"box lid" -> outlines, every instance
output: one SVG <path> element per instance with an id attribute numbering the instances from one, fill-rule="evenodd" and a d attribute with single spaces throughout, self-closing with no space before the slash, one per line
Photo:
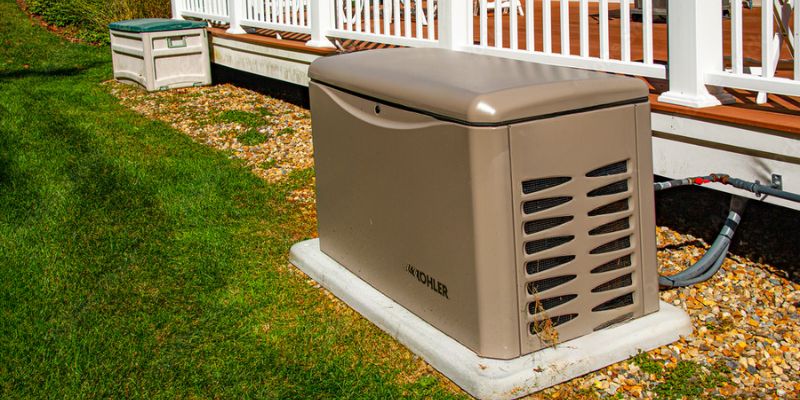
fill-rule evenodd
<path id="1" fill-rule="evenodd" d="M 109 24 L 110 30 L 140 33 L 156 32 L 204 28 L 209 25 L 203 21 L 176 20 L 170 19 L 150 18 L 152 19 L 139 19 L 120 21 Z"/>
<path id="2" fill-rule="evenodd" d="M 498 125 L 519 121 L 613 105 L 647 101 L 648 87 L 639 79 L 603 73 L 440 49 L 405 48 L 374 50 L 320 58 L 311 63 L 309 75 L 312 80 L 363 96 L 450 120 L 475 125 Z"/>

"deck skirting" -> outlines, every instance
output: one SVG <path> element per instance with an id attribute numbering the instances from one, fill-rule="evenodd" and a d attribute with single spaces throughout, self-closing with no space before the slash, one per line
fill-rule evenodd
<path id="1" fill-rule="evenodd" d="M 311 62 L 321 55 L 288 50 L 262 45 L 255 44 L 212 35 L 211 42 L 212 62 L 219 65 L 303 86 L 309 86 L 308 69 Z"/>
<path id="2" fill-rule="evenodd" d="M 653 112 L 652 116 L 654 172 L 658 175 L 674 178 L 722 173 L 747 180 L 769 183 L 773 174 L 781 175 L 783 179 L 783 190 L 796 193 L 800 192 L 800 137 L 794 134 L 742 126 L 716 121 L 704 120 L 681 115 Z M 753 199 L 751 193 L 722 184 L 709 184 L 707 187 Z M 767 196 L 765 202 L 800 210 L 800 204 Z"/>

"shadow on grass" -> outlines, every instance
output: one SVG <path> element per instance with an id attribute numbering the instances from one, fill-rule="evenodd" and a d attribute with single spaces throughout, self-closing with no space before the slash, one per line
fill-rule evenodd
<path id="1" fill-rule="evenodd" d="M 11 162 L 9 158 L 3 153 L 5 152 L 0 151 L 0 192 L 4 191 L 9 189 L 11 185 L 11 178 L 13 175 L 11 171 Z"/>
<path id="2" fill-rule="evenodd" d="M 0 82 L 18 79 L 37 77 L 55 78 L 62 77 L 69 77 L 76 76 L 88 70 L 103 64 L 98 62 L 77 67 L 63 68 L 23 68 L 7 71 L 0 72 Z"/>

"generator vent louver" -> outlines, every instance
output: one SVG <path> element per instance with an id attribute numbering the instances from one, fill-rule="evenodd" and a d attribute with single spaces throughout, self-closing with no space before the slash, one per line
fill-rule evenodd
<path id="1" fill-rule="evenodd" d="M 588 193 L 588 197 L 594 197 L 611 195 L 621 193 L 628 191 L 628 180 L 623 180 L 609 184 L 593 190 Z"/>
<path id="2" fill-rule="evenodd" d="M 631 274 L 627 274 L 611 280 L 595 287 L 592 291 L 594 293 L 602 292 L 625 287 L 631 286 L 633 283 Z"/>
<path id="3" fill-rule="evenodd" d="M 571 235 L 569 236 L 563 236 L 548 238 L 527 242 L 525 245 L 525 249 L 526 253 L 530 255 L 555 248 L 570 242 L 576 238 Z"/>
<path id="4" fill-rule="evenodd" d="M 631 254 L 618 258 L 603 264 L 591 270 L 592 274 L 607 272 L 629 267 L 632 265 Z"/>
<path id="5" fill-rule="evenodd" d="M 629 199 L 626 198 L 594 209 L 588 212 L 588 216 L 596 216 L 616 213 L 630 210 L 629 209 Z"/>
<path id="6" fill-rule="evenodd" d="M 622 161 L 616 162 L 596 169 L 586 173 L 586 177 L 598 177 L 616 175 L 626 173 L 628 170 L 627 166 L 628 164 L 628 160 L 624 160 Z"/>
<path id="7" fill-rule="evenodd" d="M 570 262 L 575 259 L 575 256 L 572 255 L 568 256 L 563 256 L 539 260 L 531 261 L 526 264 L 526 271 L 528 275 L 536 274 L 550 269 Z"/>
<path id="8" fill-rule="evenodd" d="M 529 303 L 529 314 L 534 315 L 540 313 L 553 308 L 560 305 L 564 304 L 577 298 L 577 294 L 568 294 L 570 295 L 565 295 L 547 298 L 542 300 L 537 300 Z"/>
<path id="9" fill-rule="evenodd" d="M 558 197 L 547 198 L 524 202 L 523 206 L 523 210 L 525 214 L 531 214 L 543 211 L 566 203 L 572 200 L 572 197 L 568 196 L 564 196 Z"/>
<path id="10" fill-rule="evenodd" d="M 592 254 L 599 254 L 611 252 L 620 250 L 628 248 L 631 246 L 630 240 L 630 236 L 625 236 L 627 237 L 620 238 L 597 247 L 589 252 Z"/>
<path id="11" fill-rule="evenodd" d="M 545 178 L 530 180 L 526 181 L 522 183 L 523 193 L 525 194 L 529 194 L 533 193 L 561 185 L 568 182 L 573 178 L 569 177 L 548 177 L 550 178 Z"/>
<path id="12" fill-rule="evenodd" d="M 638 286 L 634 286 L 634 206 L 634 180 L 629 167 L 629 159 L 601 166 L 588 172 L 573 171 L 562 176 L 537 178 L 521 182 L 521 210 L 524 267 L 526 282 L 527 331 L 533 336 L 543 338 L 542 327 L 559 327 L 557 332 L 571 332 L 583 329 L 598 330 L 634 318 L 630 307 L 636 300 Z M 610 278 L 587 286 L 583 281 L 595 282 L 597 278 L 589 278 L 611 272 Z M 610 299 L 606 292 L 627 287 L 627 293 L 613 294 Z M 588 250 L 585 243 L 594 243 Z M 600 239 L 606 235 L 610 236 L 607 240 Z M 572 320 L 579 322 L 563 325 Z"/>
<path id="13" fill-rule="evenodd" d="M 579 316 L 576 313 L 561 315 L 538 321 L 536 321 L 530 324 L 530 333 L 533 335 L 538 335 L 539 332 L 547 332 L 551 328 L 556 327 L 572 320 Z M 548 337 L 553 334 L 548 333 Z"/>
<path id="14" fill-rule="evenodd" d="M 622 307 L 633 304 L 633 293 L 630 293 L 614 298 L 592 308 L 592 312 L 605 311 Z"/>
<path id="15" fill-rule="evenodd" d="M 549 218 L 526 222 L 524 226 L 524 230 L 526 234 L 532 234 L 556 227 L 564 224 L 574 219 L 574 216 L 562 216 L 560 217 Z"/>
<path id="16" fill-rule="evenodd" d="M 541 293 L 556 287 L 564 284 L 578 277 L 575 275 L 566 275 L 564 276 L 559 276 L 536 281 L 533 282 L 528 285 L 528 294 L 536 294 Z"/>
<path id="17" fill-rule="evenodd" d="M 600 226 L 589 231 L 589 235 L 598 235 L 616 232 L 625 230 L 630 228 L 629 216 Z"/>

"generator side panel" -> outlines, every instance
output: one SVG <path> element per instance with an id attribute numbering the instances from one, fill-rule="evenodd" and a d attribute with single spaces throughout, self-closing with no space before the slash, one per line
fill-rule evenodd
<path id="1" fill-rule="evenodd" d="M 656 234 L 655 195 L 653 188 L 654 184 L 652 134 L 650 119 L 651 111 L 649 103 L 636 104 L 636 118 L 637 132 L 636 136 L 637 150 L 637 165 L 638 187 L 641 207 L 639 207 L 640 233 L 642 253 L 642 296 L 644 314 L 652 313 L 659 310 L 659 295 L 657 249 Z"/>
<path id="2" fill-rule="evenodd" d="M 652 204 L 641 204 L 639 190 L 636 105 L 626 105 L 520 124 L 511 127 L 512 192 L 516 209 L 515 224 L 518 263 L 520 330 L 522 353 L 534 351 L 584 335 L 644 314 L 642 263 L 651 260 L 654 247 L 642 246 L 642 230 L 639 214 L 641 207 L 652 208 Z"/>
<path id="3" fill-rule="evenodd" d="M 508 127 L 496 128 L 470 128 L 470 178 L 471 182 L 474 235 L 474 254 L 476 266 L 477 307 L 480 343 L 478 354 L 484 357 L 506 359 L 520 357 L 521 345 L 517 329 L 519 325 L 518 300 L 516 289 L 519 285 L 515 267 L 516 263 L 514 227 L 514 210 L 510 187 L 511 181 Z"/>
<path id="4" fill-rule="evenodd" d="M 481 175 L 481 182 L 501 182 L 498 191 L 508 193 L 508 163 L 507 128 L 498 128 L 500 133 L 475 136 L 471 128 L 372 101 L 312 82 L 310 86 L 315 154 L 319 233 L 321 250 L 368 283 L 421 318 L 479 354 L 501 358 L 509 353 L 519 354 L 518 320 L 516 313 L 516 280 L 511 265 L 498 262 L 497 249 L 487 248 L 497 240 L 478 244 L 485 236 L 499 233 L 486 218 L 475 218 L 475 207 L 495 206 L 489 195 L 475 197 L 476 191 L 489 191 L 473 178 L 473 173 Z M 481 302 L 479 298 L 488 295 L 506 298 L 504 315 L 496 309 L 498 302 Z M 504 167 L 497 169 L 472 165 L 473 161 L 488 161 Z M 505 199 L 506 220 L 494 222 L 509 227 L 511 223 Z M 492 271 L 477 271 L 491 262 Z M 502 334 L 513 341 L 511 346 L 497 345 L 508 341 Z M 505 243 L 505 254 L 510 252 L 509 239 Z M 498 337 L 486 339 L 487 333 L 497 333 Z M 495 148 L 501 154 L 490 154 Z M 504 274 L 505 280 L 495 277 Z"/>

